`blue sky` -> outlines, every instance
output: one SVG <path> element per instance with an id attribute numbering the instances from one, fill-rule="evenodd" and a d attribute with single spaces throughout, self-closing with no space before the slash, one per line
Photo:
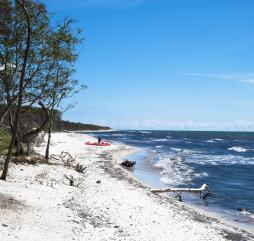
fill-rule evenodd
<path id="1" fill-rule="evenodd" d="M 83 36 L 85 40 L 81 47 L 81 53 L 77 66 L 77 79 L 89 86 L 87 90 L 73 99 L 78 102 L 75 108 L 64 114 L 65 119 L 87 123 L 102 124 L 121 129 L 171 129 L 194 130 L 254 130 L 254 30 L 253 0 L 104 0 L 44 0 L 50 11 L 55 14 L 54 20 L 58 21 L 66 16 L 70 16 L 78 20 L 78 26 L 84 29 Z"/>

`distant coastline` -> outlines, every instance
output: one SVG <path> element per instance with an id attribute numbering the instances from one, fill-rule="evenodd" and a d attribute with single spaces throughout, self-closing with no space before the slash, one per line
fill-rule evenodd
<path id="1" fill-rule="evenodd" d="M 57 131 L 59 130 L 60 131 L 66 130 L 69 131 L 110 131 L 113 130 L 109 127 L 102 126 L 91 124 L 86 124 L 78 122 L 73 122 L 69 121 L 61 120 L 59 124 L 59 127 Z"/>

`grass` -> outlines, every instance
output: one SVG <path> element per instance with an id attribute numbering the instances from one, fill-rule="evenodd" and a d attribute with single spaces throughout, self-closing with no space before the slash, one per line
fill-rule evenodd
<path id="1" fill-rule="evenodd" d="M 0 128 L 0 154 L 6 154 L 9 146 L 10 141 L 10 137 L 11 138 L 9 133 L 4 130 Z"/>

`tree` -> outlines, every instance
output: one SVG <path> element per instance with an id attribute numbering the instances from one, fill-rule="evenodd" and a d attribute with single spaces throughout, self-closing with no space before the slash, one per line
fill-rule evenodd
<path id="1" fill-rule="evenodd" d="M 5 180 L 7 175 L 9 163 L 12 155 L 14 144 L 16 145 L 16 153 L 21 154 L 21 143 L 26 141 L 29 151 L 29 144 L 32 138 L 44 129 L 50 117 L 48 109 L 54 106 L 59 106 L 61 101 L 72 94 L 78 82 L 71 79 L 74 72 L 74 64 L 78 56 L 77 46 L 81 41 L 80 34 L 80 30 L 72 28 L 74 22 L 70 19 L 54 27 L 50 25 L 49 15 L 45 6 L 32 0 L 17 0 L 16 8 L 13 8 L 10 0 L 4 0 L 5 8 L 10 8 L 11 10 L 9 15 L 0 16 L 0 21 L 9 27 L 11 31 L 9 38 L 0 38 L 0 66 L 5 66 L 0 73 L 0 86 L 3 90 L 0 100 L 4 109 L 0 118 L 0 125 L 3 125 L 2 120 L 9 114 L 9 126 L 12 136 L 1 179 Z M 45 114 L 45 118 L 37 129 L 26 130 L 20 121 L 23 112 L 28 110 L 22 106 L 37 106 L 40 105 Z"/>
<path id="2" fill-rule="evenodd" d="M 26 18 L 27 30 L 27 35 L 25 43 L 25 49 L 22 61 L 22 67 L 20 76 L 19 80 L 18 95 L 18 100 L 15 117 L 15 121 L 13 127 L 13 131 L 11 140 L 4 166 L 3 172 L 1 178 L 2 180 L 6 180 L 7 175 L 8 171 L 8 168 L 12 153 L 12 151 L 14 144 L 18 128 L 20 111 L 21 111 L 22 102 L 24 87 L 24 81 L 26 73 L 27 63 L 31 42 L 31 29 L 30 16 L 26 8 L 22 2 L 18 0 L 17 0 L 17 4 L 19 4 L 21 8 L 24 12 Z"/>
<path id="3" fill-rule="evenodd" d="M 48 130 L 48 137 L 46 150 L 45 155 L 46 160 L 50 159 L 49 158 L 49 151 L 51 138 L 52 124 L 52 119 L 55 112 L 55 108 L 61 107 L 63 100 L 71 97 L 76 94 L 80 91 L 86 89 L 86 86 L 80 85 L 77 80 L 72 79 L 72 76 L 75 71 L 74 64 L 78 57 L 77 46 L 81 41 L 80 36 L 79 38 L 80 32 L 79 28 L 74 35 L 72 29 L 73 19 L 66 19 L 63 23 L 58 25 L 56 29 L 50 35 L 49 41 L 55 43 L 50 50 L 51 56 L 51 60 L 54 64 L 54 72 L 51 73 L 49 89 L 47 90 L 49 94 L 48 99 L 49 104 L 50 108 L 50 118 Z M 70 104 L 64 107 L 65 111 L 71 108 L 73 106 Z"/>

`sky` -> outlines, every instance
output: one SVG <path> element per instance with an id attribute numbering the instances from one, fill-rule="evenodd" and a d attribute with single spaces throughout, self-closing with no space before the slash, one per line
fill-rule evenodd
<path id="1" fill-rule="evenodd" d="M 76 66 L 77 73 L 75 77 L 88 86 L 87 90 L 74 97 L 72 101 L 77 102 L 76 107 L 63 114 L 64 119 L 78 122 L 106 125 L 116 129 L 204 130 L 215 130 L 254 131 L 254 30 L 253 0 L 100 0 L 42 0 L 53 14 L 52 21 L 59 21 L 68 16 L 78 20 L 77 26 L 82 28 L 84 41 L 80 47 L 80 56 Z"/>

